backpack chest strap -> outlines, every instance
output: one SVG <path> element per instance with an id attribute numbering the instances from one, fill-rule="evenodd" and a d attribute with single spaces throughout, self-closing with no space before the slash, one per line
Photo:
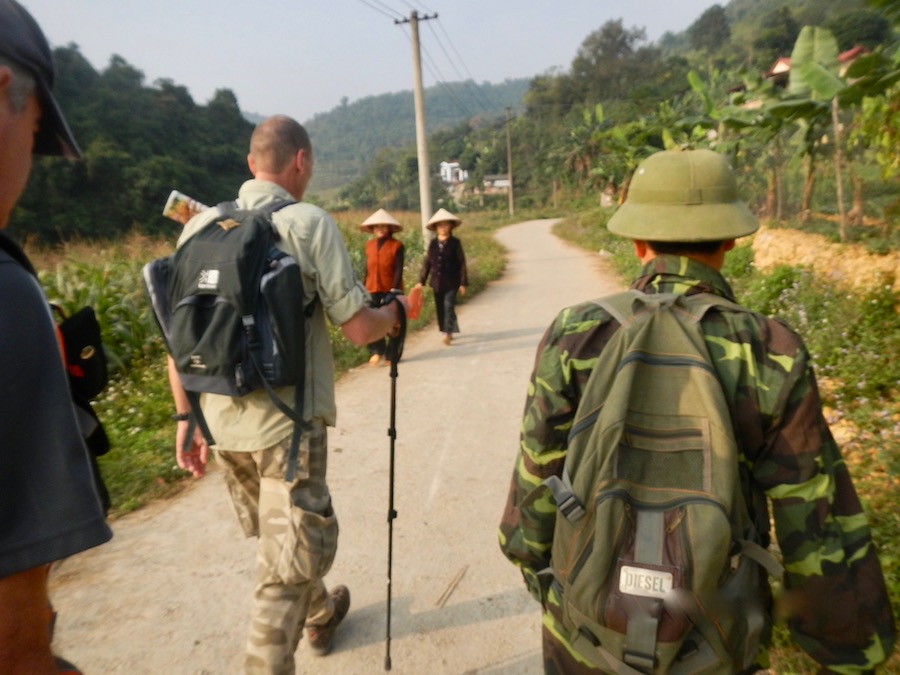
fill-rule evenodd
<path id="1" fill-rule="evenodd" d="M 664 512 L 660 510 L 651 510 L 643 509 L 637 511 L 637 519 L 635 549 L 635 562 L 653 565 L 661 565 L 663 561 L 663 548 L 665 536 L 664 531 Z"/>
<path id="2" fill-rule="evenodd" d="M 654 667 L 658 628 L 663 602 L 660 598 L 651 602 L 635 602 L 629 609 L 629 613 L 623 658 L 626 664 L 645 672 L 652 672 Z M 634 560 L 638 564 L 661 565 L 663 561 L 663 551 L 665 536 L 665 515 L 663 511 L 643 509 L 637 511 Z"/>

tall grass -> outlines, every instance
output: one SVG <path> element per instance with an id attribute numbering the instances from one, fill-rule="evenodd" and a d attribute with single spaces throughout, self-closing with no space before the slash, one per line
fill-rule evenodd
<path id="1" fill-rule="evenodd" d="M 141 272 L 144 263 L 170 252 L 175 242 L 133 234 L 116 242 L 78 242 L 51 249 L 29 250 L 49 299 L 71 313 L 86 305 L 93 306 L 98 315 L 111 376 L 110 385 L 93 404 L 109 436 L 112 451 L 99 459 L 102 474 L 110 492 L 113 516 L 135 509 L 151 499 L 172 494 L 180 488 L 185 475 L 174 464 L 174 432 L 171 420 L 172 404 L 165 372 L 165 351 L 146 298 Z"/>

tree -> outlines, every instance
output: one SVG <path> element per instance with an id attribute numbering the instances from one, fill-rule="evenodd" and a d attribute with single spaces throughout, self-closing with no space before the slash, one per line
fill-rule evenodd
<path id="1" fill-rule="evenodd" d="M 143 86 L 144 77 L 144 73 L 130 65 L 121 55 L 114 54 L 111 58 L 107 69 L 103 72 L 102 77 L 105 85 L 111 88 L 138 89 Z"/>
<path id="2" fill-rule="evenodd" d="M 571 89 L 570 99 L 589 106 L 602 103 L 612 111 L 617 111 L 624 117 L 651 113 L 660 99 L 677 96 L 685 90 L 684 77 L 686 70 L 681 59 L 664 60 L 658 47 L 646 44 L 646 31 L 642 28 L 625 28 L 621 19 L 607 21 L 600 29 L 589 34 L 581 44 L 571 66 L 570 80 L 567 84 Z"/>
<path id="3" fill-rule="evenodd" d="M 790 8 L 783 6 L 765 16 L 761 23 L 758 36 L 753 43 L 756 54 L 756 63 L 761 70 L 767 70 L 777 58 L 791 53 L 800 31 L 800 27 L 791 12 Z"/>
<path id="4" fill-rule="evenodd" d="M 880 9 L 894 24 L 900 23 L 900 0 L 867 0 L 867 4 Z"/>
<path id="5" fill-rule="evenodd" d="M 841 106 L 858 106 L 868 97 L 882 96 L 900 80 L 900 70 L 892 60 L 878 52 L 858 58 L 841 77 L 840 72 L 837 41 L 828 29 L 806 26 L 801 32 L 791 56 L 792 67 L 789 88 L 790 99 L 772 107 L 770 111 L 783 111 L 811 124 L 807 134 L 808 182 L 812 182 L 814 154 L 819 143 L 818 135 L 812 132 L 816 124 L 822 124 L 830 116 L 834 149 L 834 157 L 838 204 L 842 240 L 846 240 L 846 224 L 843 200 L 842 169 L 843 159 L 843 135 L 840 114 Z M 862 217 L 860 192 L 858 217 Z"/>
<path id="6" fill-rule="evenodd" d="M 900 154 L 897 150 L 900 145 L 900 88 L 896 85 L 882 97 L 864 99 L 850 134 L 849 145 L 853 150 L 874 162 L 880 169 L 881 177 L 886 183 L 893 182 L 896 188 L 897 177 L 900 173 Z M 887 205 L 885 210 L 900 214 L 900 195 L 895 190 L 895 198 Z M 885 219 L 884 237 L 888 237 L 890 229 L 889 219 Z M 854 211 L 857 207 L 857 185 L 854 183 Z"/>
<path id="7" fill-rule="evenodd" d="M 581 101 L 581 96 L 572 78 L 569 74 L 550 71 L 532 79 L 528 89 L 523 97 L 523 101 L 527 115 L 548 118 L 563 118 L 574 104 Z"/>
<path id="8" fill-rule="evenodd" d="M 712 55 L 728 42 L 731 34 L 729 22 L 724 9 L 718 3 L 705 11 L 687 30 L 692 48 Z"/>
<path id="9" fill-rule="evenodd" d="M 836 16 L 830 19 L 825 25 L 835 36 L 840 50 L 845 51 L 857 45 L 863 45 L 869 49 L 873 49 L 891 40 L 891 24 L 881 13 L 869 10 L 861 10 Z"/>
<path id="10" fill-rule="evenodd" d="M 646 40 L 646 31 L 641 28 L 626 29 L 621 19 L 607 21 L 600 29 L 589 34 L 581 44 L 571 65 L 571 74 L 574 86 L 583 91 L 581 100 L 587 103 L 595 103 L 602 100 L 627 99 L 630 88 L 636 81 L 632 76 L 632 70 L 639 45 Z"/>

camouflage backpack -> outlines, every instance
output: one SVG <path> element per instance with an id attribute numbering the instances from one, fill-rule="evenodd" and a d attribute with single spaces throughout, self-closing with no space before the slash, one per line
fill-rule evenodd
<path id="1" fill-rule="evenodd" d="M 766 567 L 777 576 L 779 565 L 758 541 L 741 489 L 738 453 L 727 403 L 698 323 L 707 310 L 747 311 L 732 302 L 710 294 L 688 296 L 630 291 L 598 301 L 621 325 L 602 352 L 587 383 L 571 429 L 563 473 L 544 482 L 553 491 L 557 512 L 550 567 L 562 596 L 563 622 L 572 646 L 597 668 L 614 673 L 738 673 L 752 665 L 768 632 Z"/>

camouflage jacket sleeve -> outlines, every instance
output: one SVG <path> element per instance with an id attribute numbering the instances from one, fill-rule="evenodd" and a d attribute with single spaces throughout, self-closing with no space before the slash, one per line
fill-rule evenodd
<path id="1" fill-rule="evenodd" d="M 500 546 L 505 556 L 522 570 L 527 585 L 534 596 L 540 599 L 542 585 L 536 574 L 549 566 L 556 511 L 550 492 L 540 485 L 545 478 L 561 473 L 566 453 L 567 439 L 582 388 L 608 335 L 616 325 L 599 307 L 585 311 L 584 305 L 563 310 L 546 332 L 538 348 L 533 372 L 529 383 L 519 442 L 519 449 L 499 532 Z M 589 354 L 584 358 L 573 358 L 573 354 Z M 585 346 L 585 341 L 595 342 Z"/>
<path id="2" fill-rule="evenodd" d="M 844 460 L 822 414 L 816 382 L 805 348 L 801 345 L 790 364 L 763 453 L 753 461 L 753 476 L 771 501 L 773 519 L 785 567 L 785 607 L 791 632 L 797 644 L 831 672 L 854 673 L 870 670 L 890 656 L 895 637 L 894 624 L 886 587 L 867 521 Z"/>

